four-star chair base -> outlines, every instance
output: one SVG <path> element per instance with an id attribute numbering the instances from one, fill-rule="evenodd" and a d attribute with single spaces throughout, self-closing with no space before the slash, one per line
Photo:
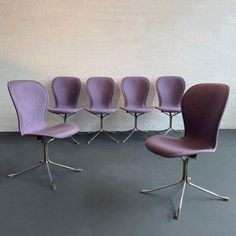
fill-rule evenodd
<path id="1" fill-rule="evenodd" d="M 68 169 L 73 171 L 82 172 L 82 169 L 76 168 L 71 167 L 54 162 L 53 162 L 49 159 L 48 152 L 48 144 L 56 138 L 51 138 L 51 139 L 47 141 L 45 138 L 40 138 L 41 142 L 43 143 L 44 149 L 44 159 L 37 164 L 34 165 L 26 169 L 13 174 L 9 174 L 8 177 L 11 178 L 15 177 L 19 175 L 32 170 L 36 168 L 41 166 L 46 165 L 46 168 L 48 173 L 50 184 L 50 186 L 52 190 L 56 190 L 56 184 L 55 184 L 53 179 L 52 176 L 50 169 L 50 164 L 60 167 Z"/>
<path id="2" fill-rule="evenodd" d="M 122 108 L 120 108 L 124 110 L 131 115 L 134 116 L 134 128 L 128 131 L 130 131 L 130 132 L 128 136 L 121 142 L 124 143 L 136 132 L 140 133 L 146 138 L 147 138 L 147 134 L 146 136 L 145 131 L 143 131 L 139 129 L 138 129 L 137 125 L 138 117 L 146 113 L 134 113 L 128 112 L 124 109 Z"/>
<path id="3" fill-rule="evenodd" d="M 119 141 L 113 137 L 113 136 L 109 134 L 109 132 L 103 129 L 103 121 L 104 117 L 108 116 L 110 114 L 101 114 L 91 113 L 99 117 L 100 119 L 100 128 L 96 133 L 87 143 L 88 144 L 90 144 L 98 135 L 102 133 L 106 134 L 109 138 L 113 140 L 114 142 L 119 143 Z"/>
<path id="4" fill-rule="evenodd" d="M 146 190 L 141 190 L 140 193 L 144 193 L 146 194 L 166 188 L 181 184 L 183 185 L 180 200 L 179 205 L 177 210 L 174 215 L 175 220 L 180 218 L 180 216 L 182 208 L 183 199 L 185 191 L 186 185 L 189 185 L 197 189 L 207 193 L 216 197 L 221 200 L 226 201 L 230 200 L 229 199 L 228 197 L 222 196 L 208 190 L 192 183 L 190 180 L 191 180 L 191 177 L 188 176 L 188 162 L 190 157 L 182 157 L 183 163 L 183 175 L 181 180 L 176 183 L 171 184 L 158 187 L 159 188 L 154 188 Z M 196 158 L 196 156 L 192 157 L 190 158 Z"/>
<path id="5" fill-rule="evenodd" d="M 163 133 L 163 135 L 166 135 L 171 131 L 177 135 L 179 137 L 181 137 L 181 133 L 183 133 L 179 131 L 174 129 L 173 126 L 173 117 L 179 114 L 181 112 L 166 112 L 162 111 L 162 113 L 163 113 L 169 117 L 169 124 L 168 128 L 163 130 L 157 131 L 157 133 Z M 159 109 L 158 107 L 155 108 Z"/>

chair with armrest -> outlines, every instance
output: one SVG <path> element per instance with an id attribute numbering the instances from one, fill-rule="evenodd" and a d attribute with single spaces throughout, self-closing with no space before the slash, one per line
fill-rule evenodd
<path id="1" fill-rule="evenodd" d="M 116 108 L 112 107 L 112 101 L 115 87 L 115 83 L 113 79 L 109 77 L 92 77 L 87 80 L 86 87 L 87 91 L 90 101 L 90 105 L 87 109 L 86 107 L 85 110 L 94 115 L 99 117 L 100 119 L 100 128 L 96 133 L 87 143 L 90 144 L 100 133 L 104 133 L 105 134 L 115 142 L 119 143 L 119 141 L 115 139 L 112 135 L 110 135 L 108 131 L 104 130 L 103 125 L 103 119 L 107 116 L 119 110 Z"/>
<path id="2" fill-rule="evenodd" d="M 75 134 L 79 131 L 79 127 L 72 123 L 64 123 L 48 126 L 46 125 L 45 120 L 47 110 L 48 102 L 48 96 L 47 92 L 43 86 L 39 83 L 35 81 L 29 80 L 14 80 L 8 82 L 8 88 L 9 92 L 17 113 L 19 130 L 22 136 L 27 135 L 35 137 L 43 143 L 44 151 L 44 158 L 37 164 L 33 166 L 19 172 L 13 174 L 9 174 L 8 177 L 14 177 L 43 165 L 45 165 L 49 176 L 50 184 L 51 187 L 54 191 L 56 188 L 49 166 L 50 164 L 68 169 L 75 171 L 81 172 L 83 169 L 74 168 L 54 162 L 49 159 L 48 152 L 48 144 L 56 138 L 60 139 L 69 137 Z"/>
<path id="3" fill-rule="evenodd" d="M 173 117 L 181 113 L 181 101 L 184 93 L 185 87 L 185 81 L 182 77 L 176 76 L 162 76 L 157 79 L 156 84 L 156 90 L 159 102 L 159 106 L 155 107 L 157 109 L 168 116 L 169 118 L 169 127 L 159 132 L 164 132 L 164 135 L 168 134 L 171 130 L 172 131 L 178 135 L 179 135 L 179 131 L 178 133 L 173 127 Z"/>
<path id="4" fill-rule="evenodd" d="M 195 85 L 188 90 L 184 96 L 182 102 L 182 111 L 185 130 L 185 134 L 182 138 L 160 135 L 154 135 L 146 140 L 146 147 L 152 152 L 163 157 L 170 158 L 181 158 L 183 162 L 183 172 L 182 179 L 176 183 L 147 190 L 142 190 L 141 193 L 148 193 L 169 187 L 180 184 L 183 186 L 178 209 L 174 216 L 177 220 L 180 216 L 185 189 L 186 186 L 189 185 L 195 188 L 212 195 L 221 200 L 229 201 L 229 198 L 217 194 L 192 183 L 188 173 L 188 168 L 189 160 L 197 157 L 198 154 L 215 152 L 217 144 L 217 137 L 219 124 L 228 98 L 229 88 L 227 85 L 214 83 L 210 84 L 199 84 Z"/>
<path id="5" fill-rule="evenodd" d="M 147 113 L 151 112 L 151 108 L 146 106 L 146 102 L 149 90 L 150 85 L 149 81 L 146 77 L 140 76 L 130 76 L 123 78 L 123 79 L 121 83 L 121 89 L 123 94 L 124 100 L 124 107 L 121 107 L 122 111 L 123 110 L 134 117 L 134 128 L 130 130 L 130 133 L 123 141 L 124 144 L 131 136 L 134 132 L 138 132 L 142 134 L 145 138 L 147 137 L 144 133 L 144 131 L 140 130 L 138 127 L 138 117 L 139 117 L 144 114 Z"/>
<path id="6" fill-rule="evenodd" d="M 53 94 L 55 102 L 55 107 L 53 108 L 48 108 L 48 111 L 52 113 L 56 114 L 62 117 L 65 123 L 67 122 L 67 118 L 83 109 L 77 107 L 80 93 L 81 89 L 81 83 L 80 79 L 76 77 L 66 76 L 59 76 L 55 78 L 54 78 L 52 82 L 51 87 Z M 71 138 L 75 144 L 79 144 L 79 143 L 72 135 Z"/>

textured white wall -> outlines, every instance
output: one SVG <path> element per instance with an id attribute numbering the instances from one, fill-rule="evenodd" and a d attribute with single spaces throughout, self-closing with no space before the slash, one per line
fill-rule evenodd
<path id="1" fill-rule="evenodd" d="M 223 82 L 231 85 L 231 92 L 228 106 L 221 124 L 221 128 L 236 128 L 236 0 L 230 0 L 118 0 L 88 0 L 0 0 L 0 131 L 12 131 L 17 130 L 17 122 L 15 112 L 7 91 L 6 84 L 8 80 L 31 79 L 40 81 L 50 91 L 50 81 L 57 75 L 67 75 L 78 76 L 85 83 L 90 76 L 110 76 L 119 84 L 123 76 L 130 75 L 145 75 L 153 85 L 159 75 L 179 75 L 184 77 L 188 87 L 196 83 L 205 82 Z M 140 118 L 140 127 L 147 129 L 163 129 L 167 124 L 166 116 L 154 110 L 152 114 L 148 114 Z M 120 111 L 106 119 L 105 125 L 107 129 L 120 130 L 131 128 L 133 124 L 131 117 Z M 82 112 L 70 119 L 80 125 L 82 130 L 95 130 L 98 126 L 98 119 L 82 110 Z M 148 104 L 156 105 L 157 99 L 152 86 Z M 87 106 L 86 94 L 83 88 L 80 100 L 80 106 Z M 61 120 L 55 116 L 48 114 L 49 124 Z M 182 127 L 181 116 L 174 121 L 177 128 Z M 117 97 L 119 91 L 116 92 L 115 100 L 120 106 L 124 99 Z M 50 92 L 50 105 L 54 103 Z"/>

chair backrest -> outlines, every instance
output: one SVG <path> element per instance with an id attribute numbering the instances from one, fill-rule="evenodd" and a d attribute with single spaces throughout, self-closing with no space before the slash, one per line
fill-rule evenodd
<path id="1" fill-rule="evenodd" d="M 146 102 L 149 90 L 150 85 L 149 81 L 146 77 L 140 76 L 130 76 L 122 79 L 121 86 L 122 93 L 124 98 L 124 106 L 131 106 L 143 108 L 146 107 Z"/>
<path id="2" fill-rule="evenodd" d="M 156 82 L 156 89 L 159 102 L 159 107 L 180 107 L 181 105 L 181 101 L 184 93 L 185 87 L 185 82 L 183 78 L 178 76 L 162 76 L 158 78 Z"/>
<path id="3" fill-rule="evenodd" d="M 115 83 L 113 79 L 109 77 L 92 77 L 88 79 L 86 83 L 86 87 L 90 101 L 90 108 L 111 108 L 112 106 L 112 100 L 114 92 L 115 87 Z"/>
<path id="4" fill-rule="evenodd" d="M 29 80 L 14 80 L 8 82 L 8 89 L 16 110 L 17 115 L 18 119 L 19 130 L 22 135 L 29 134 L 33 131 L 35 131 L 45 127 L 45 118 L 47 109 L 48 101 L 48 96 L 47 92 L 43 86 L 39 83 L 35 81 Z"/>
<path id="5" fill-rule="evenodd" d="M 185 94 L 182 100 L 182 110 L 183 118 L 185 129 L 185 138 L 189 138 L 194 140 L 210 148 L 214 149 L 216 148 L 217 140 L 218 128 L 225 108 L 229 93 L 229 86 L 224 84 L 212 83 L 207 83 L 205 84 L 198 84 L 191 87 Z"/>
<path id="6" fill-rule="evenodd" d="M 76 108 L 77 106 L 81 88 L 81 82 L 79 78 L 75 77 L 64 76 L 60 76 L 53 79 L 51 87 L 52 87 L 52 91 L 54 96 L 55 102 L 55 107 L 67 107 Z"/>

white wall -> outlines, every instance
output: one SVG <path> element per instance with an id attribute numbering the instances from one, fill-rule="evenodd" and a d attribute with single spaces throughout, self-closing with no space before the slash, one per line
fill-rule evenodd
<path id="1" fill-rule="evenodd" d="M 188 87 L 196 83 L 205 82 L 223 82 L 231 85 L 231 92 L 228 106 L 221 124 L 221 128 L 236 128 L 236 0 L 100 0 L 0 0 L 0 131 L 17 131 L 17 122 L 15 112 L 6 88 L 7 80 L 31 79 L 40 81 L 50 91 L 50 81 L 57 75 L 69 75 L 78 76 L 85 83 L 90 76 L 110 76 L 119 84 L 123 76 L 131 75 L 145 75 L 153 84 L 159 75 L 179 75 L 184 77 Z M 167 124 L 167 118 L 157 110 L 140 118 L 140 127 L 147 129 L 163 129 Z M 121 111 L 107 118 L 105 125 L 107 129 L 122 130 L 130 128 L 133 124 L 132 119 L 125 113 Z M 70 119 L 80 125 L 82 130 L 95 130 L 98 126 L 98 119 L 82 110 L 82 112 Z M 156 96 L 152 87 L 149 103 L 157 104 Z M 80 101 L 81 106 L 87 106 L 87 98 L 83 90 Z M 49 114 L 47 119 L 51 123 L 57 122 L 61 119 Z M 174 121 L 177 128 L 182 127 L 181 116 Z M 54 104 L 50 92 L 50 105 Z M 123 103 L 122 97 L 119 98 L 119 106 Z"/>

